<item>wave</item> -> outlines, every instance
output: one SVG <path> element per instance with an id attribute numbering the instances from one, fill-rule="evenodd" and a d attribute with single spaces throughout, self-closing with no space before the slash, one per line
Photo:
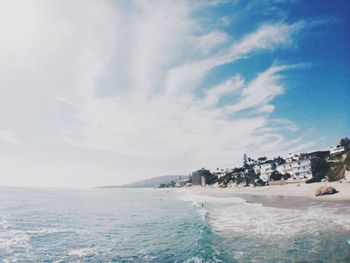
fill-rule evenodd
<path id="1" fill-rule="evenodd" d="M 10 231 L 2 232 L 0 234 L 0 250 L 5 250 L 3 251 L 9 252 L 13 249 L 19 249 L 17 248 L 25 249 L 30 247 L 29 242 L 29 235 L 27 235 L 24 231 L 12 230 L 8 230 Z"/>
<path id="2" fill-rule="evenodd" d="M 8 217 L 3 215 L 1 216 L 0 217 L 0 228 L 5 229 L 9 228 L 8 227 Z"/>
<path id="3" fill-rule="evenodd" d="M 68 230 L 59 228 L 55 228 L 49 227 L 45 228 L 46 227 L 42 228 L 34 228 L 36 229 L 26 231 L 26 233 L 30 234 L 31 235 L 47 235 L 59 233 L 63 233 L 68 232 Z"/>
<path id="4" fill-rule="evenodd" d="M 205 262 L 205 260 L 199 257 L 192 257 L 190 258 L 183 263 L 201 263 Z"/>
<path id="5" fill-rule="evenodd" d="M 69 256 L 82 257 L 92 256 L 96 254 L 96 251 L 92 248 L 81 248 L 77 249 L 73 249 L 68 252 L 68 254 Z"/>
<path id="6" fill-rule="evenodd" d="M 350 207 L 334 207 L 317 205 L 308 207 L 305 209 L 287 209 L 283 208 L 267 207 L 260 203 L 250 203 L 239 197 L 216 197 L 187 193 L 179 197 L 180 200 L 194 202 L 197 212 L 203 217 L 203 208 L 201 204 L 205 207 L 205 218 L 209 225 L 215 230 L 224 234 L 234 233 L 246 236 L 253 236 L 261 238 L 280 237 L 282 238 L 308 234 L 316 234 L 323 231 L 327 231 L 335 229 L 349 231 L 350 229 Z"/>

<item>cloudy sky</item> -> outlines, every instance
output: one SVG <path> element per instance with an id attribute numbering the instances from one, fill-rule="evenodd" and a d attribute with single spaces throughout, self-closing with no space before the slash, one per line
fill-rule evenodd
<path id="1" fill-rule="evenodd" d="M 201 1 L 191 0 L 167 1 L 163 0 L 117 1 L 27 1 L 3 0 L 0 4 L 0 185 L 66 187 L 88 187 L 97 185 L 120 184 L 154 176 L 169 174 L 186 174 L 201 167 L 210 168 L 240 166 L 244 152 L 254 158 L 262 155 L 272 157 L 292 152 L 324 149 L 338 142 L 341 137 L 350 135 L 349 85 L 350 81 L 350 7 L 348 1 L 314 0 Z"/>

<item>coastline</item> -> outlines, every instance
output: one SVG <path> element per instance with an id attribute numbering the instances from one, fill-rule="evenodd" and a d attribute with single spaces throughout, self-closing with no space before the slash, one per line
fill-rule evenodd
<path id="1" fill-rule="evenodd" d="M 303 183 L 297 184 L 291 184 L 271 186 L 257 187 L 243 187 L 221 188 L 214 188 L 209 186 L 205 187 L 194 187 L 183 189 L 187 192 L 202 196 L 208 196 L 220 198 L 233 197 L 240 197 L 244 199 L 248 202 L 257 203 L 262 203 L 267 206 L 283 208 L 301 208 L 321 203 L 333 203 L 350 204 L 350 183 L 331 182 L 327 184 L 333 187 L 339 192 L 335 194 L 315 197 L 315 192 L 318 188 L 325 185 L 325 183 L 317 183 L 307 184 Z"/>

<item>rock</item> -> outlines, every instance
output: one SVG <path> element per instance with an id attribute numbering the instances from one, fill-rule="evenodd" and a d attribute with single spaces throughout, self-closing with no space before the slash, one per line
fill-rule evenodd
<path id="1" fill-rule="evenodd" d="M 338 192 L 334 187 L 330 186 L 322 186 L 316 190 L 315 195 L 316 196 L 320 196 L 334 194 Z"/>
<path id="2" fill-rule="evenodd" d="M 227 187 L 231 187 L 231 188 L 235 186 L 235 185 L 234 181 L 231 180 L 227 185 Z"/>
<path id="3" fill-rule="evenodd" d="M 219 183 L 217 182 L 213 184 L 212 187 L 215 188 L 219 188 Z"/>

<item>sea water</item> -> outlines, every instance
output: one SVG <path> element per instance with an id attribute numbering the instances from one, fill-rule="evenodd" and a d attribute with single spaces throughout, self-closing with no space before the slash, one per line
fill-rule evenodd
<path id="1" fill-rule="evenodd" d="M 248 202 L 239 197 L 221 198 L 192 194 L 188 191 L 162 189 L 64 189 L 0 188 L 0 262 L 338 262 L 350 262 L 350 247 L 346 240 L 350 237 L 350 208 L 348 203 L 329 205 L 314 205 L 297 209 L 289 209 L 269 207 L 261 204 Z"/>

